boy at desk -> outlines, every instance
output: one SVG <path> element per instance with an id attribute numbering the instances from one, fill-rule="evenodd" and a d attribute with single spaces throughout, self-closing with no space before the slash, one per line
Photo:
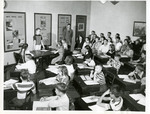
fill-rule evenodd
<path id="1" fill-rule="evenodd" d="M 90 67 L 94 67 L 95 66 L 95 62 L 92 58 L 91 55 L 86 55 L 85 58 L 84 64 L 85 64 Z"/>
<path id="2" fill-rule="evenodd" d="M 56 85 L 55 90 L 56 96 L 47 97 L 43 97 L 40 99 L 41 103 L 45 101 L 49 101 L 48 106 L 51 108 L 56 108 L 57 111 L 68 111 L 69 109 L 69 99 L 67 95 L 66 96 L 67 86 L 63 83 L 59 83 L 57 84 Z"/>
<path id="3" fill-rule="evenodd" d="M 120 58 L 121 58 L 119 54 L 116 54 L 114 57 L 114 59 L 110 58 L 108 62 L 106 63 L 109 65 L 117 69 L 117 73 L 118 72 L 120 68 L 122 63 L 120 62 Z"/>
<path id="4" fill-rule="evenodd" d="M 113 85 L 113 87 L 112 85 L 110 89 L 109 89 L 104 93 L 103 94 L 99 99 L 97 102 L 97 104 L 98 106 L 106 108 L 107 110 L 120 111 L 123 105 L 123 98 L 121 96 L 121 87 L 120 89 L 119 85 Z M 109 104 L 101 102 L 104 101 L 109 101 Z M 106 97 L 106 95 L 111 95 L 108 97 Z"/>
<path id="5" fill-rule="evenodd" d="M 15 106 L 19 107 L 22 106 L 25 102 L 26 95 L 27 95 L 30 90 L 31 90 L 34 95 L 36 92 L 35 85 L 33 81 L 29 81 L 29 75 L 28 70 L 24 70 L 24 68 L 21 72 L 20 78 L 22 82 L 16 83 L 13 85 L 12 86 L 13 89 L 17 90 L 17 97 L 11 100 L 13 101 L 9 102 L 11 103 Z"/>
<path id="6" fill-rule="evenodd" d="M 93 78 L 94 81 L 99 83 L 100 85 L 100 89 L 99 93 L 102 93 L 106 91 L 107 90 L 106 79 L 105 81 L 105 76 L 102 70 L 102 66 L 100 65 L 96 65 L 95 68 L 95 70 L 91 70 L 90 77 Z"/>

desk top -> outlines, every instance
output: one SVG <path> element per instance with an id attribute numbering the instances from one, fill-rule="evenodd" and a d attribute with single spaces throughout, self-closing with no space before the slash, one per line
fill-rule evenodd
<path id="1" fill-rule="evenodd" d="M 128 106 L 130 110 L 135 111 L 145 111 L 145 106 L 138 104 L 137 101 L 136 101 L 131 97 L 130 97 L 128 92 L 126 92 L 123 94 L 124 102 L 127 106 Z"/>

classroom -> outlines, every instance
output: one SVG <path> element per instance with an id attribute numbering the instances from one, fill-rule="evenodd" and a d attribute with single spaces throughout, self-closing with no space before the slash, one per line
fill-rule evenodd
<path id="1" fill-rule="evenodd" d="M 127 111 L 146 112 L 146 52 L 146 28 L 147 24 L 146 19 L 146 9 L 147 1 L 134 1 L 100 0 L 94 1 L 90 0 L 80 1 L 59 1 L 45 0 L 41 1 L 33 0 L 4 0 L 4 11 L 3 20 L 4 30 L 3 35 L 4 39 L 4 55 L 3 100 L 3 110 L 14 110 L 45 111 Z"/>

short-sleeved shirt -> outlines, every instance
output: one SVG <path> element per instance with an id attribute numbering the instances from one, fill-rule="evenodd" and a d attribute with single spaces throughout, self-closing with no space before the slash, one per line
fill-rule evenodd
<path id="1" fill-rule="evenodd" d="M 104 72 L 99 72 L 101 73 L 94 73 L 94 81 L 98 82 L 101 86 L 102 85 L 106 84 L 105 77 L 103 73 Z"/>
<path id="2" fill-rule="evenodd" d="M 123 101 L 122 97 L 119 97 L 119 101 L 115 102 L 117 101 L 113 101 L 113 99 L 110 100 L 110 106 L 113 111 L 120 111 L 123 105 Z"/>
<path id="3" fill-rule="evenodd" d="M 36 45 L 41 45 L 42 36 L 40 35 L 35 35 L 33 36 L 33 40 L 37 41 L 36 42 Z"/>

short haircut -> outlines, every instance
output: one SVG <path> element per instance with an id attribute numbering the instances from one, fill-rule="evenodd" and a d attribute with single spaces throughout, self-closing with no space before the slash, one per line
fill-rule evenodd
<path id="1" fill-rule="evenodd" d="M 91 31 L 95 33 L 95 31 L 93 30 Z"/>
<path id="2" fill-rule="evenodd" d="M 25 43 L 21 46 L 25 49 L 29 46 L 27 45 L 29 44 Z"/>
<path id="3" fill-rule="evenodd" d="M 65 94 L 67 90 L 67 85 L 63 83 L 57 83 L 55 87 L 56 88 L 60 91 Z"/>
<path id="4" fill-rule="evenodd" d="M 42 30 L 40 28 L 36 28 L 35 31 L 40 30 Z"/>
<path id="5" fill-rule="evenodd" d="M 141 64 L 137 64 L 136 67 L 138 69 L 141 71 L 144 71 L 144 66 Z"/>
<path id="6" fill-rule="evenodd" d="M 116 39 L 120 40 L 120 36 L 117 36 Z"/>
<path id="7" fill-rule="evenodd" d="M 117 97 L 121 96 L 121 87 L 118 85 L 115 84 L 111 86 L 110 91 L 115 97 Z"/>
<path id="8" fill-rule="evenodd" d="M 124 39 L 125 42 L 126 40 L 129 45 L 129 39 Z"/>
<path id="9" fill-rule="evenodd" d="M 70 55 L 65 58 L 65 63 L 68 64 L 73 64 L 73 60 L 74 60 L 72 56 L 71 57 Z"/>
<path id="10" fill-rule="evenodd" d="M 130 36 L 126 36 L 127 39 L 130 40 L 131 40 Z"/>
<path id="11" fill-rule="evenodd" d="M 111 34 L 111 32 L 107 32 L 110 34 Z"/>
<path id="12" fill-rule="evenodd" d="M 120 34 L 118 33 L 115 34 L 118 35 L 120 38 Z"/>
<path id="13" fill-rule="evenodd" d="M 29 74 L 28 70 L 26 69 L 22 69 L 21 71 L 20 78 L 21 76 L 23 80 L 28 80 Z"/>

